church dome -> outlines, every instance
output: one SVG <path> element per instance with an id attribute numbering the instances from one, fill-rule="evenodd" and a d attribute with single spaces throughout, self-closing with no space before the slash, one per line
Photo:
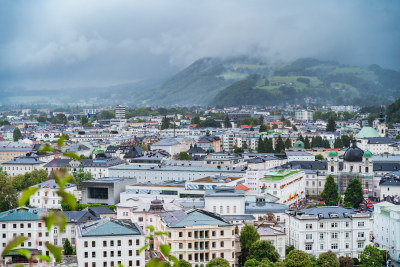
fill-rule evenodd
<path id="1" fill-rule="evenodd" d="M 363 157 L 370 158 L 372 157 L 372 153 L 370 151 L 366 150 L 363 155 Z"/>
<path id="2" fill-rule="evenodd" d="M 337 157 L 338 155 L 338 153 L 334 150 L 333 150 L 329 152 L 328 156 L 331 157 Z"/>
<path id="3" fill-rule="evenodd" d="M 300 141 L 295 142 L 293 146 L 295 148 L 299 148 L 304 149 L 304 143 L 303 142 L 299 140 Z"/>
<path id="4" fill-rule="evenodd" d="M 363 150 L 361 150 L 358 146 L 357 148 L 356 140 L 352 140 L 352 144 L 350 148 L 348 148 L 344 155 L 344 161 L 353 162 L 361 162 L 364 154 Z"/>

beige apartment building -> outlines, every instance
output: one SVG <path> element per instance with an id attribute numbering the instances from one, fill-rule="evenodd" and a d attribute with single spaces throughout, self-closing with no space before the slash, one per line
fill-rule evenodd
<path id="1" fill-rule="evenodd" d="M 195 267 L 204 267 L 211 260 L 218 257 L 228 260 L 231 266 L 235 266 L 235 261 L 236 257 L 235 252 L 236 245 L 235 238 L 235 227 L 223 219 L 218 214 L 196 209 L 187 211 L 179 210 L 163 214 L 158 217 L 156 230 L 168 232 L 168 236 L 157 236 L 155 241 L 157 249 L 159 244 L 170 244 L 173 255 L 179 259 L 186 260 Z"/>

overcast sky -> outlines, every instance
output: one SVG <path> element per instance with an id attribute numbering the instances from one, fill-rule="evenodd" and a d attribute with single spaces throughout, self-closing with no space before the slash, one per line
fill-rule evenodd
<path id="1" fill-rule="evenodd" d="M 400 0 L 375 1 L 363 0 L 308 1 L 264 0 L 225 1 L 221 0 L 144 1 L 120 0 L 79 0 L 41 1 L 3 0 L 0 9 L 0 80 L 1 87 L 20 86 L 31 88 L 55 88 L 85 85 L 110 85 L 172 74 L 202 57 L 221 57 L 247 55 L 262 56 L 272 60 L 291 60 L 301 57 L 316 57 L 351 64 L 366 65 L 377 63 L 384 67 L 400 70 Z"/>

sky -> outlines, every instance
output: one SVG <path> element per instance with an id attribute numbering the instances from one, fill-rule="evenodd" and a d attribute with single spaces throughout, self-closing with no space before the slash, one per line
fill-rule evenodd
<path id="1" fill-rule="evenodd" d="M 153 0 L 149 1 L 119 0 L 53 0 L 43 1 L 3 0 L 0 9 L 0 88 L 16 87 L 56 89 L 71 86 L 97 86 L 118 84 L 172 75 L 201 57 L 225 57 L 249 55 L 253 57 L 262 57 L 272 61 L 288 61 L 304 57 L 313 57 L 321 59 L 338 61 L 347 64 L 366 66 L 375 63 L 387 68 L 400 69 L 400 1 L 394 0 L 334 0 L 306 0 L 300 1 L 278 0 L 212 0 Z"/>

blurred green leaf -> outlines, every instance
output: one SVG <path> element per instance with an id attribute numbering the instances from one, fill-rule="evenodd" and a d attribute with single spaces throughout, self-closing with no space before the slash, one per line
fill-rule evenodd
<path id="1" fill-rule="evenodd" d="M 28 187 L 30 188 L 26 188 L 22 193 L 19 199 L 18 204 L 19 206 L 23 206 L 29 201 L 30 197 L 38 191 L 39 187 Z"/>
<path id="2" fill-rule="evenodd" d="M 19 249 L 15 251 L 16 253 L 21 255 L 25 257 L 26 259 L 30 259 L 31 257 L 31 252 L 27 249 Z"/>
<path id="3" fill-rule="evenodd" d="M 65 172 L 64 172 L 54 172 L 54 178 L 61 191 L 65 186 L 73 177 L 69 173 Z"/>
<path id="4" fill-rule="evenodd" d="M 154 235 L 160 236 L 164 235 L 168 235 L 168 232 L 165 232 L 159 231 L 154 233 L 156 234 Z"/>
<path id="5" fill-rule="evenodd" d="M 51 227 L 54 225 L 58 226 L 59 227 L 61 232 L 63 232 L 65 228 L 67 220 L 65 216 L 62 212 L 53 212 L 55 211 L 48 213 L 48 215 L 44 218 L 46 227 L 50 232 Z"/>
<path id="6" fill-rule="evenodd" d="M 161 244 L 160 247 L 160 249 L 163 255 L 164 254 L 166 256 L 168 256 L 171 250 L 171 247 L 169 245 L 165 244 Z"/>
<path id="7" fill-rule="evenodd" d="M 40 254 L 35 256 L 37 257 L 37 258 L 41 260 L 43 260 L 49 262 L 50 262 L 50 257 L 46 255 L 42 255 Z"/>
<path id="8" fill-rule="evenodd" d="M 149 230 L 153 232 L 155 229 L 153 225 L 150 225 L 145 228 L 149 229 L 151 229 Z"/>
<path id="9" fill-rule="evenodd" d="M 80 155 L 79 157 L 75 152 L 69 151 L 70 152 L 65 152 L 62 154 L 66 157 L 79 161 L 81 161 Z"/>
<path id="10" fill-rule="evenodd" d="M 61 135 L 56 142 L 57 142 L 58 147 L 60 148 L 64 145 L 65 141 L 65 137 L 62 135 Z"/>
<path id="11" fill-rule="evenodd" d="M 22 243 L 27 240 L 27 238 L 21 235 L 19 235 L 10 241 L 4 249 L 1 255 L 3 257 L 5 256 L 15 248 L 19 246 Z"/>
<path id="12" fill-rule="evenodd" d="M 57 190 L 57 193 L 62 199 L 70 208 L 71 210 L 75 210 L 76 208 L 77 203 L 76 202 L 76 198 L 72 194 L 60 189 L 61 190 Z"/>
<path id="13" fill-rule="evenodd" d="M 169 255 L 168 258 L 170 260 L 173 262 L 174 262 L 174 267 L 179 267 L 180 264 L 179 261 L 175 256 Z"/>
<path id="14" fill-rule="evenodd" d="M 141 248 L 140 247 L 139 254 L 143 251 L 151 244 L 153 243 L 151 242 L 150 242 L 146 244 Z"/>
<path id="15" fill-rule="evenodd" d="M 61 247 L 54 246 L 54 245 L 48 242 L 46 242 L 46 246 L 47 248 L 54 257 L 56 261 L 56 262 L 60 262 L 61 260 Z"/>
<path id="16" fill-rule="evenodd" d="M 162 266 L 162 264 L 160 260 L 161 259 L 156 258 L 152 258 L 146 265 L 146 267 L 157 267 Z"/>
<path id="17" fill-rule="evenodd" d="M 40 153 L 53 152 L 55 152 L 55 148 L 49 145 L 50 144 L 44 144 L 46 145 L 42 145 L 39 150 Z"/>

